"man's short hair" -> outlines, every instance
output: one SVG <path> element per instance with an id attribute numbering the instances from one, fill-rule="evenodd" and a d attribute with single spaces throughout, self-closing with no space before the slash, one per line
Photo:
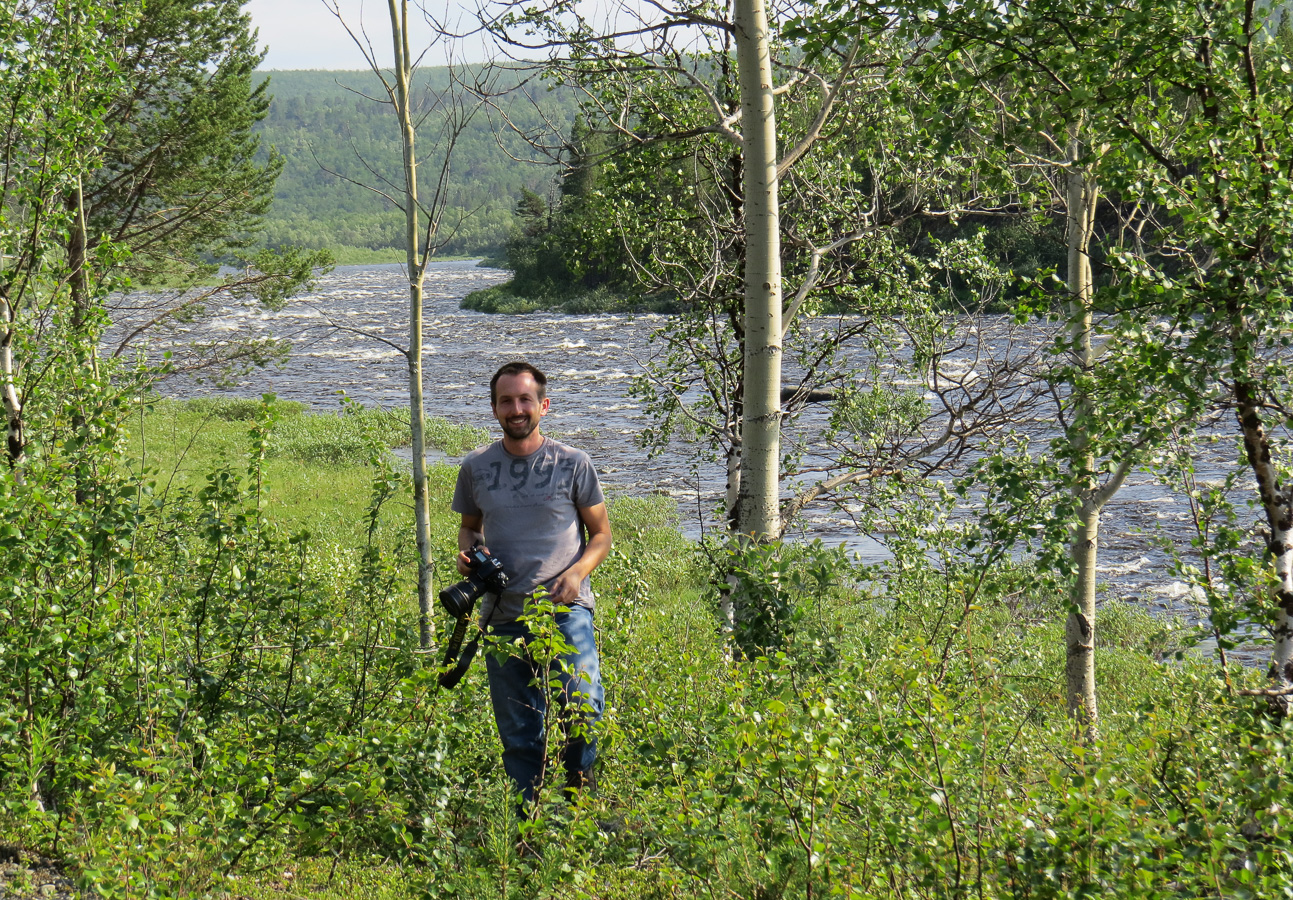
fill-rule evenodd
<path id="1" fill-rule="evenodd" d="M 495 406 L 497 401 L 496 386 L 499 379 L 504 376 L 515 376 L 527 373 L 532 376 L 537 386 L 537 399 L 542 401 L 546 394 L 546 375 L 530 363 L 523 361 L 515 361 L 502 365 L 490 380 L 491 406 Z"/>

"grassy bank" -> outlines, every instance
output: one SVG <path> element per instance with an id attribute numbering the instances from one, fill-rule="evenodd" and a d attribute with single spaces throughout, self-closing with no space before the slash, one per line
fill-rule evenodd
<path id="1" fill-rule="evenodd" d="M 308 527 L 313 533 L 353 542 L 362 527 L 373 478 L 368 459 L 377 447 L 392 450 L 409 447 L 411 439 L 406 411 L 353 407 L 336 414 L 308 414 L 300 403 L 274 401 L 276 419 L 268 437 L 262 470 L 273 520 L 285 528 Z M 248 450 L 248 428 L 254 423 L 261 408 L 261 400 L 206 398 L 187 401 L 160 400 L 131 417 L 131 458 L 137 471 L 150 470 L 160 487 L 167 490 L 199 490 L 212 471 L 245 457 Z M 455 458 L 488 440 L 487 431 L 432 418 L 426 425 L 427 449 Z M 431 467 L 437 497 L 452 489 L 453 470 L 445 466 Z"/>
<path id="2" fill-rule="evenodd" d="M 75 468 L 2 510 L 8 604 L 0 629 L 8 685 L 40 685 L 26 694 L 11 689 L 1 722 L 3 838 L 66 860 L 81 882 L 107 896 L 566 898 L 819 897 L 1282 897 L 1293 891 L 1289 835 L 1290 728 L 1265 718 L 1260 701 L 1230 693 L 1258 674 L 1230 671 L 1229 688 L 1210 662 L 1175 657 L 1184 635 L 1132 607 L 1106 607 L 1102 618 L 1100 739 L 1088 747 L 1075 740 L 1063 707 L 1063 604 L 1043 574 L 1011 563 L 982 569 L 931 541 L 898 545 L 892 562 L 865 568 L 832 549 L 805 544 L 740 552 L 694 546 L 680 535 L 667 497 L 612 497 L 616 550 L 594 577 L 607 698 L 599 792 L 573 808 L 548 795 L 523 830 L 542 858 L 521 859 L 480 661 L 454 692 L 436 687 L 434 655 L 417 654 L 408 484 L 383 451 L 407 439 L 398 417 L 367 410 L 326 417 L 239 401 L 162 403 L 129 415 L 124 469 L 103 472 L 90 495 L 56 502 L 53 485 L 76 486 Z M 739 573 L 745 605 L 737 630 L 750 655 L 732 660 L 723 648 L 710 581 L 713 563 Z M 456 520 L 447 510 L 453 466 L 432 467 L 437 580 L 451 579 Z M 479 436 L 445 427 L 440 447 L 454 455 Z"/>
<path id="3" fill-rule="evenodd" d="M 569 295 L 523 296 L 515 293 L 509 283 L 471 292 L 461 302 L 461 308 L 495 314 L 521 314 L 544 311 L 572 314 L 635 313 L 672 313 L 678 311 L 674 298 L 646 297 L 619 293 L 603 288 L 575 292 Z"/>

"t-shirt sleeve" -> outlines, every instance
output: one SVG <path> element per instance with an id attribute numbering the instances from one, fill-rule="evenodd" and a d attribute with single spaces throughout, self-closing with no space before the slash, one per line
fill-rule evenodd
<path id="1" fill-rule="evenodd" d="M 575 472 L 573 499 L 577 508 L 586 508 L 598 505 L 604 502 L 604 497 L 596 471 L 590 459 L 585 455 L 581 454 Z"/>
<path id="2" fill-rule="evenodd" d="M 469 463 L 464 463 L 460 468 L 458 474 L 451 506 L 452 510 L 463 515 L 474 517 L 481 516 L 483 512 L 477 504 L 474 496 L 472 471 Z"/>

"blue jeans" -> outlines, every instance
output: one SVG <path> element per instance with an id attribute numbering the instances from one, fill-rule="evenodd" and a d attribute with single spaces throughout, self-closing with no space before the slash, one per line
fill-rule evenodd
<path id="1" fill-rule="evenodd" d="M 547 752 L 545 720 L 548 706 L 548 687 L 528 655 L 501 657 L 491 652 L 485 656 L 493 710 L 503 750 L 504 769 L 527 803 L 533 801 L 536 789 L 543 784 Z M 561 656 L 572 674 L 563 673 L 554 662 L 551 670 L 560 682 L 559 699 L 562 707 L 563 743 L 560 754 L 565 770 L 568 790 L 592 785 L 592 767 L 596 758 L 596 741 L 590 730 L 600 719 L 605 705 L 591 610 L 573 605 L 555 613 L 555 623 L 574 652 Z M 528 647 L 532 638 L 526 623 L 515 621 L 493 626 L 489 631 L 506 643 L 522 637 Z M 577 716 L 586 727 L 571 729 Z M 575 704 L 569 701 L 578 693 Z"/>

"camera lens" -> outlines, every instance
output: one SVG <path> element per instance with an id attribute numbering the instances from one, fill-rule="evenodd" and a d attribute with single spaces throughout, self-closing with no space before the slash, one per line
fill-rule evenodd
<path id="1" fill-rule="evenodd" d="M 471 612 L 475 601 L 481 592 L 471 581 L 463 581 L 445 588 L 439 592 L 439 598 L 442 605 L 453 617 L 458 618 L 468 616 Z"/>

